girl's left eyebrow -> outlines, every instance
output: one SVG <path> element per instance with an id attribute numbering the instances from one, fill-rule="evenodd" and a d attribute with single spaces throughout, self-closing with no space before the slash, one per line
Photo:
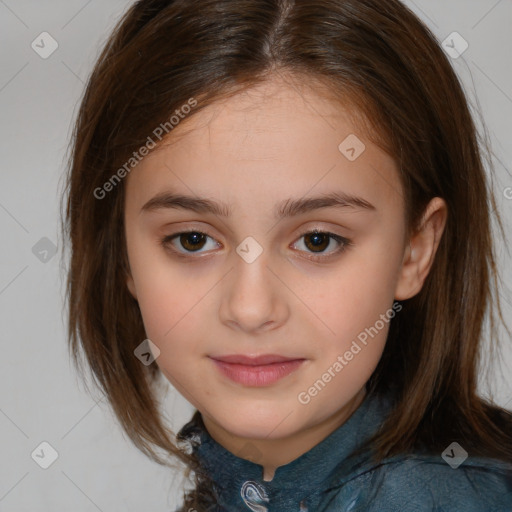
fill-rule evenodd
<path id="1" fill-rule="evenodd" d="M 294 199 L 290 198 L 281 202 L 275 207 L 274 218 L 286 218 L 324 208 L 353 208 L 359 211 L 377 212 L 377 208 L 372 204 L 363 198 L 342 192 L 331 192 L 326 194 L 310 197 Z M 177 209 L 190 210 L 199 213 L 210 213 L 218 216 L 227 217 L 231 216 L 232 211 L 229 205 L 206 198 L 190 196 L 167 191 L 158 194 L 149 200 L 143 205 L 139 214 L 166 209 Z"/>

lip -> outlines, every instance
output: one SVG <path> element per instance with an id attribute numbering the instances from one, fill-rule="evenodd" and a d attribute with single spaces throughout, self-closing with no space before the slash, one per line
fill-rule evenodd
<path id="1" fill-rule="evenodd" d="M 249 356 L 239 355 L 232 355 L 228 356 L 211 357 L 217 367 L 223 375 L 233 381 L 246 386 L 257 387 L 268 386 L 282 379 L 300 367 L 305 360 L 304 358 L 288 358 L 276 355 Z"/>
<path id="2" fill-rule="evenodd" d="M 231 363 L 252 366 L 266 365 L 276 363 L 282 363 L 300 359 L 304 358 L 292 357 L 286 357 L 278 355 L 272 354 L 267 354 L 256 356 L 252 356 L 233 354 L 235 355 L 217 356 L 211 356 L 213 360 L 221 361 L 227 363 Z"/>

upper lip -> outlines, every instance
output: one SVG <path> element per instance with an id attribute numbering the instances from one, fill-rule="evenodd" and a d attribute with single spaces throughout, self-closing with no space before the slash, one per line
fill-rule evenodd
<path id="1" fill-rule="evenodd" d="M 270 354 L 255 356 L 239 355 L 211 356 L 211 358 L 220 361 L 227 363 L 247 365 L 252 366 L 286 362 L 302 359 L 305 358 L 290 357 L 286 357 L 278 355 Z"/>

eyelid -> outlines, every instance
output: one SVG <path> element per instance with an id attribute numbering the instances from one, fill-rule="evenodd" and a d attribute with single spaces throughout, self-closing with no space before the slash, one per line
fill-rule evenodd
<path id="1" fill-rule="evenodd" d="M 160 243 L 164 248 L 164 249 L 172 251 L 172 253 L 179 257 L 190 261 L 196 259 L 207 256 L 211 251 L 205 253 L 201 252 L 183 252 L 174 248 L 171 243 L 176 238 L 183 234 L 196 233 L 204 235 L 212 240 L 214 240 L 217 245 L 221 245 L 213 236 L 209 235 L 205 230 L 189 228 L 185 228 L 173 233 L 164 236 L 158 239 Z"/>
<path id="2" fill-rule="evenodd" d="M 340 255 L 353 245 L 352 241 L 345 237 L 327 229 L 315 228 L 309 228 L 299 234 L 296 240 L 298 241 L 308 234 L 319 233 L 327 236 L 338 244 L 340 244 L 337 249 L 331 251 L 326 253 L 319 253 L 300 251 L 306 254 L 305 258 L 315 262 L 327 262 L 331 259 Z M 294 242 L 294 245 L 298 242 Z"/>
<path id="3" fill-rule="evenodd" d="M 299 233 L 295 235 L 294 242 L 290 245 L 296 245 L 298 241 L 308 234 L 319 233 L 327 236 L 338 244 L 340 244 L 338 248 L 326 253 L 321 252 L 317 253 L 304 251 L 297 251 L 301 253 L 307 254 L 306 259 L 319 262 L 327 260 L 338 255 L 343 252 L 349 247 L 353 245 L 351 240 L 337 233 L 335 233 L 326 228 L 316 225 L 315 227 L 303 228 Z M 203 235 L 215 241 L 217 245 L 221 244 L 211 235 L 206 230 L 200 229 L 196 229 L 191 226 L 187 227 L 162 237 L 159 240 L 161 245 L 165 248 L 171 251 L 179 257 L 189 260 L 196 260 L 199 258 L 206 257 L 212 253 L 208 250 L 206 253 L 189 251 L 190 252 L 183 252 L 176 249 L 171 246 L 170 242 L 176 238 L 183 234 L 196 233 Z"/>

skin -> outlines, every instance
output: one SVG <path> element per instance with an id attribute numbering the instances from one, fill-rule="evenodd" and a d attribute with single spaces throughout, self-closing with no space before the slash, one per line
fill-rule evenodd
<path id="1" fill-rule="evenodd" d="M 304 454 L 345 422 L 365 398 L 365 384 L 377 365 L 386 342 L 389 323 L 307 404 L 300 403 L 297 396 L 311 387 L 347 351 L 358 334 L 373 325 L 392 307 L 394 299 L 404 300 L 418 294 L 430 269 L 446 220 L 446 204 L 435 197 L 426 208 L 422 228 L 409 239 L 406 229 L 402 189 L 394 160 L 366 138 L 350 120 L 346 110 L 324 96 L 276 76 L 259 86 L 209 106 L 181 122 L 164 144 L 144 158 L 126 179 L 125 228 L 130 271 L 126 286 L 139 303 L 147 336 L 162 352 L 155 361 L 171 383 L 201 413 L 209 434 L 230 452 L 263 465 L 263 479 L 271 480 L 276 469 Z M 274 354 L 307 359 L 299 369 L 268 387 L 247 387 L 223 377 L 209 356 Z M 363 198 L 374 206 L 376 211 L 353 207 L 320 209 L 280 220 L 273 219 L 274 205 L 289 198 L 309 197 L 340 190 Z M 151 197 L 168 190 L 224 202 L 233 210 L 230 217 L 173 208 L 141 212 L 141 208 Z M 313 228 L 343 236 L 353 244 L 336 254 L 339 244 L 329 237 L 316 253 L 309 235 Z M 205 232 L 209 238 L 195 247 L 182 245 L 178 236 L 164 248 L 160 239 L 186 230 Z M 355 161 L 349 161 L 337 147 L 350 134 L 356 134 L 367 147 Z M 252 263 L 246 262 L 235 250 L 248 235 L 254 238 L 264 250 Z"/>

